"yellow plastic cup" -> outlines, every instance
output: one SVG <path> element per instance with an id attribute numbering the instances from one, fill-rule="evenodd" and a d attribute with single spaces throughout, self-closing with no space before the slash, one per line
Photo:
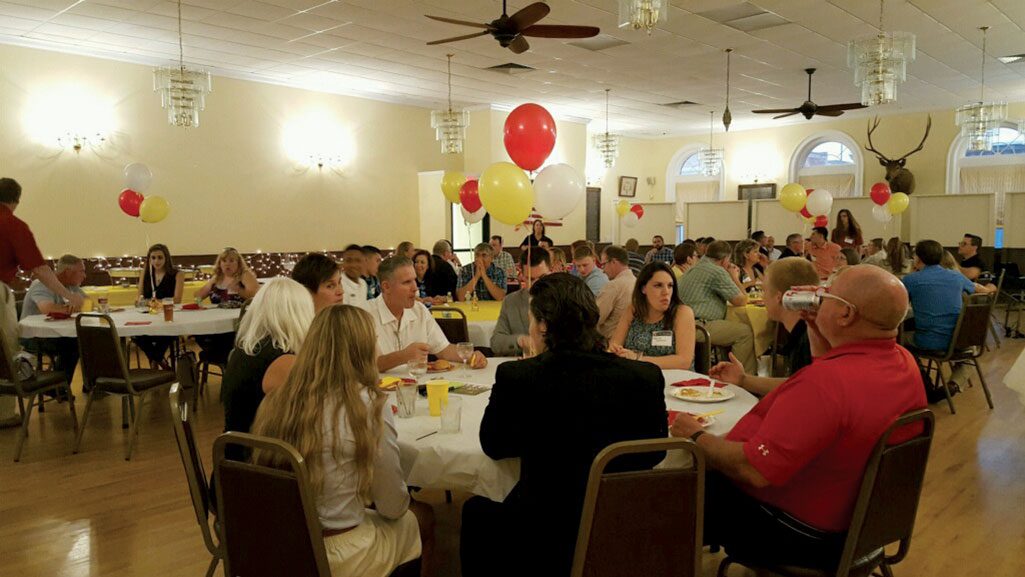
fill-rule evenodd
<path id="1" fill-rule="evenodd" d="M 447 404 L 448 398 L 449 381 L 445 380 L 434 380 L 426 383 L 428 401 L 429 405 L 429 413 L 431 416 L 440 417 L 443 405 Z"/>

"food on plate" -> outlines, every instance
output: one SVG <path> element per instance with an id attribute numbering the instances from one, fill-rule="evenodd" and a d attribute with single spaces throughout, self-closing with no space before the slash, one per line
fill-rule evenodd
<path id="1" fill-rule="evenodd" d="M 713 388 L 711 396 L 709 393 L 709 388 L 707 387 L 682 387 L 675 392 L 675 396 L 686 399 L 687 398 L 693 398 L 697 399 L 702 398 L 721 398 L 730 396 L 734 396 L 731 393 L 721 388 Z"/>
<path id="2" fill-rule="evenodd" d="M 428 363 L 428 372 L 438 372 L 447 371 L 452 369 L 452 364 L 448 361 L 443 359 L 439 359 Z"/>

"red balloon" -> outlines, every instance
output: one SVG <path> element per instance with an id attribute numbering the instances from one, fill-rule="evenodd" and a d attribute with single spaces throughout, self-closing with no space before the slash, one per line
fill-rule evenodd
<path id="1" fill-rule="evenodd" d="M 639 219 L 643 217 L 644 213 L 644 209 L 642 205 L 638 204 L 631 205 L 630 211 L 636 214 Z"/>
<path id="2" fill-rule="evenodd" d="M 803 207 L 800 212 L 800 213 L 804 218 L 809 219 L 814 218 L 814 214 L 813 216 L 808 210 L 807 207 Z"/>
<path id="3" fill-rule="evenodd" d="M 479 210 L 482 206 L 478 191 L 479 183 L 478 179 L 472 179 L 467 181 L 461 186 L 459 194 L 460 203 L 466 210 L 472 214 Z"/>
<path id="4" fill-rule="evenodd" d="M 870 196 L 875 204 L 881 206 L 886 205 L 891 196 L 891 190 L 888 184 L 884 182 L 878 182 L 871 186 Z"/>
<path id="5" fill-rule="evenodd" d="M 505 122 L 504 129 L 504 145 L 510 157 L 516 165 L 527 171 L 533 171 L 540 167 L 549 156 L 554 147 L 557 132 L 554 119 L 546 109 L 537 104 L 529 103 L 518 106 L 510 113 Z"/>
<path id="6" fill-rule="evenodd" d="M 827 227 L 829 222 L 829 217 L 825 215 L 821 215 L 815 218 L 814 227 Z"/>
<path id="7" fill-rule="evenodd" d="M 122 211 L 128 215 L 134 217 L 138 217 L 140 213 L 140 206 L 144 199 L 143 195 L 130 189 L 124 189 L 119 196 L 119 205 Z"/>

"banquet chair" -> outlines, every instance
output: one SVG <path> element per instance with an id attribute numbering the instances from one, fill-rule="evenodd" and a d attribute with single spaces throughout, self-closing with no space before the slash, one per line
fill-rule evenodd
<path id="1" fill-rule="evenodd" d="M 934 368 L 937 376 L 934 382 L 938 383 L 945 394 L 951 414 L 956 413 L 949 388 L 943 378 L 942 368 L 945 363 L 953 370 L 953 363 L 962 363 L 974 366 L 990 409 L 994 407 L 991 394 L 984 376 L 979 359 L 983 353 L 990 328 L 990 316 L 993 305 L 992 300 L 976 301 L 964 294 L 962 309 L 956 324 L 947 351 L 915 350 L 919 362 L 925 361 L 924 369 L 928 375 Z"/>
<path id="2" fill-rule="evenodd" d="M 5 339 L 0 338 L 0 396 L 13 396 L 17 398 L 19 411 L 22 421 L 15 446 L 14 461 L 19 462 L 24 444 L 29 432 L 29 424 L 34 404 L 37 404 L 41 412 L 43 405 L 43 395 L 47 393 L 66 394 L 75 435 L 78 431 L 78 424 L 74 401 L 65 373 L 57 371 L 37 371 L 29 378 L 23 379 L 11 362 L 13 356 L 8 349 Z M 28 400 L 27 409 L 24 403 Z"/>
<path id="3" fill-rule="evenodd" d="M 82 365 L 83 387 L 87 392 L 85 409 L 75 444 L 74 453 L 78 452 L 95 395 L 100 391 L 122 397 L 122 412 L 127 404 L 130 427 L 128 443 L 125 452 L 125 460 L 130 460 L 138 434 L 139 418 L 145 399 L 145 393 L 175 381 L 175 372 L 156 369 L 129 369 L 122 346 L 112 319 L 109 315 L 93 313 L 80 313 L 75 321 Z M 135 398 L 139 401 L 136 407 Z"/>
<path id="4" fill-rule="evenodd" d="M 449 342 L 454 344 L 457 343 L 470 341 L 467 318 L 465 312 L 458 308 L 441 306 L 443 307 L 433 307 L 431 310 L 432 315 L 444 333 Z"/>
<path id="5" fill-rule="evenodd" d="M 705 471 L 704 457 L 697 445 L 686 439 L 652 439 L 616 443 L 607 447 L 597 455 L 590 470 L 570 577 L 609 577 L 627 575 L 653 575 L 677 577 L 693 577 L 701 574 L 702 539 Z M 624 455 L 668 451 L 679 450 L 691 456 L 686 467 L 618 472 L 606 471 L 613 460 Z"/>
<path id="6" fill-rule="evenodd" d="M 214 473 L 217 507 L 224 553 L 224 574 L 251 577 L 278 577 L 284 575 L 327 577 L 331 575 L 316 506 L 316 497 L 312 492 L 304 459 L 291 445 L 280 440 L 245 433 L 230 432 L 219 435 L 214 444 Z M 274 454 L 286 467 L 280 468 L 226 459 L 225 450 L 228 445 L 236 445 L 255 451 Z M 418 559 L 397 567 L 391 575 L 418 575 L 420 563 Z"/>
<path id="7" fill-rule="evenodd" d="M 884 577 L 893 577 L 891 567 L 904 559 L 909 549 L 933 435 L 935 419 L 933 413 L 926 408 L 907 413 L 895 420 L 879 439 L 867 463 L 838 566 L 834 569 L 819 569 L 762 563 L 726 546 L 727 555 L 720 564 L 717 577 L 726 577 L 729 566 L 735 564 L 757 571 L 764 570 L 786 577 L 868 577 L 878 568 Z M 891 442 L 895 432 L 910 430 L 914 427 L 921 427 L 911 438 L 895 443 Z M 898 550 L 892 555 L 887 555 L 884 548 L 898 542 Z"/>
<path id="8" fill-rule="evenodd" d="M 694 371 L 703 375 L 708 375 L 711 367 L 712 353 L 710 332 L 703 326 L 699 324 L 695 326 L 696 331 L 694 361 Z"/>
<path id="9" fill-rule="evenodd" d="M 194 378 L 190 383 L 176 383 L 171 386 L 169 396 L 174 432 L 189 488 L 193 506 L 205 545 L 212 557 L 205 577 L 212 577 L 223 555 L 222 547 L 215 539 L 215 529 L 211 529 L 211 512 L 208 486 L 202 461 L 197 450 L 194 432 L 192 428 L 191 411 L 193 404 L 189 399 L 193 393 L 188 390 L 195 388 Z M 179 358 L 179 371 L 188 361 Z"/>
<path id="10" fill-rule="evenodd" d="M 230 350 L 227 352 L 210 352 L 203 350 L 199 354 L 200 366 L 200 377 L 198 383 L 197 396 L 202 396 L 205 392 L 206 385 L 210 374 L 212 366 L 216 366 L 220 371 L 212 373 L 222 378 L 230 356 Z M 237 333 L 242 320 L 253 299 L 247 299 L 243 303 L 240 309 L 240 314 L 234 325 L 235 331 Z"/>

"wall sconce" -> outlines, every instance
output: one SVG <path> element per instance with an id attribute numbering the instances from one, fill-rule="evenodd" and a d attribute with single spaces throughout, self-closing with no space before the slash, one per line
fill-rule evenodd
<path id="1" fill-rule="evenodd" d="M 74 84 L 47 87 L 34 93 L 25 111 L 24 118 L 24 127 L 31 139 L 46 146 L 56 146 L 73 150 L 78 153 L 85 147 L 95 148 L 105 142 L 115 128 L 114 105 L 84 86 Z"/>
<path id="2" fill-rule="evenodd" d="M 83 147 L 87 145 L 94 147 L 105 141 L 106 137 L 100 133 L 89 136 L 82 135 L 70 131 L 57 138 L 58 145 L 63 148 L 71 148 L 76 153 L 80 153 Z"/>
<path id="3" fill-rule="evenodd" d="M 313 111 L 285 124 L 283 135 L 283 146 L 288 157 L 302 166 L 309 167 L 315 166 L 319 169 L 326 167 L 338 171 L 351 162 L 355 155 L 355 147 L 350 131 L 345 128 L 329 113 L 322 111 Z"/>

